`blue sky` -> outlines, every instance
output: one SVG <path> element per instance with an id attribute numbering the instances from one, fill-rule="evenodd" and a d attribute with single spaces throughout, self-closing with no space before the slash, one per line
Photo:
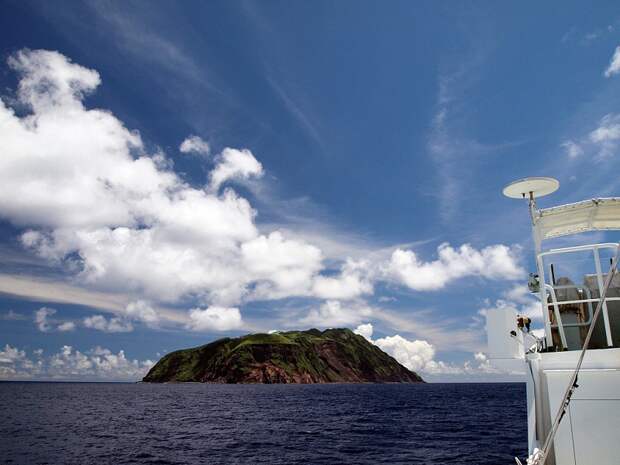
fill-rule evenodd
<path id="1" fill-rule="evenodd" d="M 533 266 L 526 206 L 500 196 L 503 185 L 521 176 L 556 176 L 563 187 L 542 206 L 616 194 L 617 146 L 620 140 L 619 83 L 620 8 L 613 2 L 598 2 L 596 9 L 579 2 L 521 3 L 357 2 L 80 2 L 64 8 L 48 2 L 4 2 L 0 25 L 0 180 L 0 376 L 4 378 L 135 379 L 163 353 L 225 336 L 277 329 L 342 326 L 357 329 L 425 377 L 439 380 L 506 379 L 489 368 L 485 358 L 484 310 L 503 304 L 534 314 L 535 302 L 522 291 L 527 273 Z"/>

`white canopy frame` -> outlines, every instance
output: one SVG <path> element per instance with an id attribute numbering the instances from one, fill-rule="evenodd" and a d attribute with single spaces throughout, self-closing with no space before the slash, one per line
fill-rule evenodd
<path id="1" fill-rule="evenodd" d="M 611 230 L 620 230 L 620 197 L 598 198 L 560 206 L 537 210 L 532 201 L 532 219 L 537 247 L 541 244 L 543 240 L 590 231 Z"/>
<path id="2" fill-rule="evenodd" d="M 574 252 L 588 249 L 594 252 L 597 280 L 600 288 L 603 281 L 599 253 L 599 248 L 617 248 L 618 244 L 596 244 L 543 251 L 542 244 L 544 240 L 591 231 L 614 230 L 620 230 L 620 198 L 599 198 L 543 209 L 537 209 L 534 196 L 530 195 L 529 203 L 536 251 L 536 260 L 540 283 L 540 299 L 543 311 L 547 344 L 553 345 L 549 312 L 547 310 L 547 291 L 545 283 L 545 273 L 543 261 L 543 256 Z M 606 302 L 603 307 L 603 318 L 608 346 L 612 346 L 612 338 Z"/>

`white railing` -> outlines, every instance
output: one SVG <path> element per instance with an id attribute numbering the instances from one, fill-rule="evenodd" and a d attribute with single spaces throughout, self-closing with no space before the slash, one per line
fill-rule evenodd
<path id="1" fill-rule="evenodd" d="M 602 243 L 547 250 L 537 254 L 537 260 L 540 284 L 540 297 L 543 308 L 547 346 L 553 346 L 552 330 L 557 328 L 563 348 L 568 349 L 565 327 L 583 327 L 591 324 L 592 316 L 592 303 L 599 302 L 601 298 L 591 298 L 590 290 L 584 286 L 583 290 L 587 295 L 588 299 L 558 300 L 555 290 L 572 288 L 579 289 L 574 285 L 551 285 L 545 283 L 543 258 L 551 256 L 568 253 L 588 251 L 593 251 L 595 273 L 599 294 L 601 296 L 604 284 L 599 249 L 611 249 L 615 252 L 619 247 L 617 243 Z M 560 305 L 580 305 L 587 304 L 589 316 L 588 321 L 573 323 L 563 323 L 561 318 Z M 603 303 L 602 310 L 607 346 L 612 347 L 613 341 L 608 312 L 607 301 L 620 301 L 620 297 L 607 297 Z M 552 324 L 549 310 L 551 305 L 557 324 Z M 550 295 L 552 302 L 547 302 Z"/>

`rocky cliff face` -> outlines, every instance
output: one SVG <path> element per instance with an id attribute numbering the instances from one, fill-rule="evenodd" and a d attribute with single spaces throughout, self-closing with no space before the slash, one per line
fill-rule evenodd
<path id="1" fill-rule="evenodd" d="M 423 382 L 420 376 L 404 367 L 393 358 L 360 336 L 347 329 L 330 329 L 322 332 L 315 329 L 305 331 L 295 331 L 270 334 L 254 334 L 232 339 L 224 338 L 200 347 L 173 352 L 163 357 L 149 372 L 142 381 L 149 382 L 202 382 L 225 383 L 318 383 L 351 382 Z"/>

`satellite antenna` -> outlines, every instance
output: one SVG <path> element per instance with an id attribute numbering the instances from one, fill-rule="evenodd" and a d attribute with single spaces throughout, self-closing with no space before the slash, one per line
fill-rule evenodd
<path id="1" fill-rule="evenodd" d="M 550 177 L 529 177 L 523 179 L 517 180 L 507 185 L 503 190 L 503 194 L 510 198 L 520 199 L 521 198 L 525 199 L 527 198 L 529 202 L 530 213 L 533 224 L 534 223 L 536 208 L 536 203 L 534 199 L 548 195 L 558 190 L 560 184 L 558 180 Z"/>
<path id="2" fill-rule="evenodd" d="M 530 200 L 548 195 L 559 189 L 559 181 L 553 178 L 547 177 L 529 177 L 515 181 L 507 185 L 503 190 L 504 195 L 510 198 L 529 198 Z"/>

